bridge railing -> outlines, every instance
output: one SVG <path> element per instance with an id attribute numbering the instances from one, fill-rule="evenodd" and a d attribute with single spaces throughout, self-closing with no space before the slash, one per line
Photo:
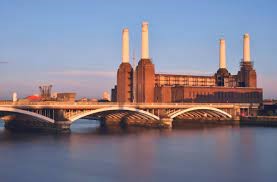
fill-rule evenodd
<path id="1" fill-rule="evenodd" d="M 57 105 L 58 106 L 64 105 L 71 106 L 76 106 L 80 105 L 86 106 L 93 105 L 97 105 L 106 106 L 104 105 L 111 106 L 137 106 L 141 105 L 154 106 L 176 106 L 189 105 L 193 106 L 198 105 L 212 106 L 215 105 L 219 106 L 222 105 L 222 106 L 227 104 L 228 105 L 245 106 L 249 107 L 249 105 L 252 105 L 256 107 L 260 104 L 254 103 L 255 104 L 247 103 L 185 103 L 187 102 L 181 103 L 129 103 L 109 102 L 93 102 L 89 101 L 85 102 L 70 102 L 50 101 L 41 101 L 35 102 L 27 101 L 23 100 L 25 101 L 19 101 L 15 102 L 11 101 L 0 101 L 0 106 L 22 106 L 26 105 L 31 106 L 39 106 L 37 105 L 44 106 L 49 106 L 49 105 L 53 106 Z"/>

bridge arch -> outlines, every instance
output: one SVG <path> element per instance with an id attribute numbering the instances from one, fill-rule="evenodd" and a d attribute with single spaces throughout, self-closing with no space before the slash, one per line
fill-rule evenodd
<path id="1" fill-rule="evenodd" d="M 215 111 L 213 112 L 219 113 L 229 118 L 233 118 L 231 117 L 233 116 L 228 113 L 222 110 L 216 108 L 210 107 L 201 106 L 197 107 L 194 107 L 182 110 L 172 114 L 171 116 L 170 114 L 170 118 L 173 119 L 178 116 L 188 112 L 202 110 Z"/>
<path id="2" fill-rule="evenodd" d="M 134 108 L 126 107 L 122 107 L 118 106 L 120 107 L 113 107 L 97 109 L 84 112 L 80 114 L 70 117 L 69 119 L 72 123 L 77 120 L 90 115 L 103 112 L 110 111 L 128 111 L 137 113 L 142 115 L 143 116 L 156 120 L 160 120 L 161 119 L 157 116 L 153 114 L 146 111 Z"/>
<path id="3" fill-rule="evenodd" d="M 42 115 L 32 112 L 20 109 L 13 108 L 9 107 L 0 107 L 0 112 L 6 112 L 10 113 L 21 114 L 35 118 L 43 122 L 54 123 L 56 122 L 52 119 Z"/>

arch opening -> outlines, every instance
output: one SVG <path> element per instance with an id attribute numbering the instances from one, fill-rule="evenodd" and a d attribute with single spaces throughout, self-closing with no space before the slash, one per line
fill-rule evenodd
<path id="1" fill-rule="evenodd" d="M 170 115 L 170 118 L 173 119 L 184 114 L 196 117 L 196 119 L 199 118 L 203 117 L 204 118 L 209 116 L 218 117 L 228 118 L 230 119 L 233 117 L 230 114 L 222 110 L 216 108 L 208 107 L 194 107 L 186 109 L 185 109 L 181 111 L 174 113 Z"/>
<path id="2" fill-rule="evenodd" d="M 117 118 L 121 118 L 121 119 L 128 114 L 133 113 L 138 117 L 151 119 L 154 120 L 159 120 L 161 119 L 157 116 L 153 114 L 139 109 L 126 107 L 112 107 L 108 108 L 104 108 L 87 111 L 77 115 L 70 117 L 69 119 L 71 122 L 72 123 L 79 119 L 84 118 L 89 116 L 98 118 L 107 116 L 107 115 L 111 114 L 111 117 Z"/>
<path id="3" fill-rule="evenodd" d="M 33 119 L 38 120 L 42 122 L 50 123 L 54 123 L 56 122 L 52 119 L 42 115 L 32 112 L 20 109 L 13 108 L 9 107 L 0 107 L 0 113 L 1 113 L 0 115 L 2 119 L 3 120 L 4 120 L 3 118 L 8 115 L 10 114 L 21 115 L 26 116 L 30 118 L 35 118 Z"/>

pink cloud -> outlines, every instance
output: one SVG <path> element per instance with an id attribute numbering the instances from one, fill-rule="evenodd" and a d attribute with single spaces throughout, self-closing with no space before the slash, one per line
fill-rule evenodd
<path id="1" fill-rule="evenodd" d="M 108 77 L 113 77 L 117 74 L 116 73 L 115 71 L 96 71 L 80 70 L 67 70 L 65 71 L 50 72 L 46 73 L 52 75 L 73 76 L 91 76 Z"/>

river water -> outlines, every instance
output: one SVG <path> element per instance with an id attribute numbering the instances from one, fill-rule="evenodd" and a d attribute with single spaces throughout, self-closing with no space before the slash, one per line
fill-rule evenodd
<path id="1" fill-rule="evenodd" d="M 72 132 L 68 134 L 40 133 L 17 133 L 6 131 L 0 122 L 0 182 L 14 182 L 18 181 L 29 182 L 52 182 L 57 181 L 61 182 L 122 181 L 145 181 L 195 181 L 199 182 L 204 181 L 212 182 L 221 181 L 227 182 L 248 181 L 254 182 L 258 181 L 277 182 L 277 128 L 251 127 L 233 127 L 229 126 L 211 127 L 190 127 L 183 129 L 162 130 L 154 129 L 127 129 L 123 130 L 118 128 L 110 129 L 99 129 L 97 121 L 80 120 L 72 126 Z"/>

